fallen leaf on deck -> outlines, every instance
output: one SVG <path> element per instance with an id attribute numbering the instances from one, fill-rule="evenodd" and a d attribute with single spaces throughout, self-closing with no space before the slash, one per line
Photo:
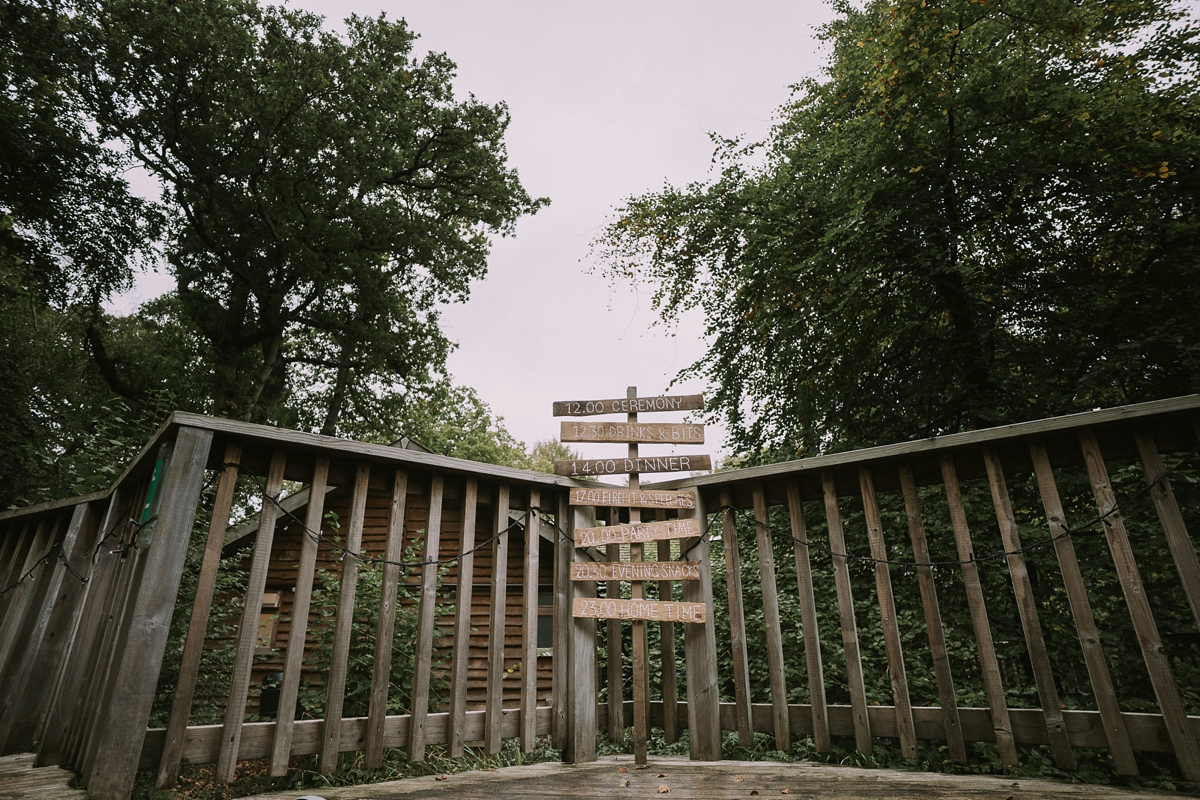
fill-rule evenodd
<path id="1" fill-rule="evenodd" d="M 630 781 L 628 779 L 621 781 L 619 784 L 620 787 L 627 787 L 630 785 Z"/>
<path id="2" fill-rule="evenodd" d="M 749 794 L 753 796 L 758 795 L 759 791 L 756 789 L 752 789 Z"/>
<path id="3" fill-rule="evenodd" d="M 666 777 L 665 773 L 659 773 L 656 777 L 660 778 L 662 777 Z"/>
<path id="4" fill-rule="evenodd" d="M 619 767 L 617 771 L 619 773 L 626 773 L 628 772 L 627 768 L 623 767 Z"/>
<path id="5" fill-rule="evenodd" d="M 435 775 L 435 780 L 438 781 L 443 781 L 448 779 L 448 775 L 445 774 Z"/>
<path id="6" fill-rule="evenodd" d="M 657 793 L 662 794 L 669 793 L 670 789 L 668 785 L 664 784 L 658 786 Z"/>
<path id="7" fill-rule="evenodd" d="M 735 783 L 736 782 L 744 782 L 744 777 L 740 775 L 735 775 L 733 779 Z"/>
<path id="8" fill-rule="evenodd" d="M 781 794 L 789 794 L 789 790 L 786 788 L 782 789 L 781 790 Z"/>

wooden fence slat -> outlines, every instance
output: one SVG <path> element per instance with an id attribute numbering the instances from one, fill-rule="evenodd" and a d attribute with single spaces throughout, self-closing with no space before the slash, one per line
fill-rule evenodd
<path id="1" fill-rule="evenodd" d="M 88 576 L 91 564 L 91 554 L 98 536 L 99 514 L 93 504 L 81 504 L 76 506 L 60 552 L 63 562 L 56 565 L 51 584 L 46 591 L 34 629 L 28 637 L 29 645 L 24 656 L 18 654 L 10 682 L 7 710 L 0 714 L 0 740 L 3 744 L 3 753 L 29 752 L 35 740 L 35 733 L 49 707 L 62 657 L 68 645 L 67 635 L 78 612 L 84 585 L 75 575 Z"/>
<path id="2" fill-rule="evenodd" d="M 1029 447 L 1036 478 L 1072 612 L 1097 706 L 1104 728 L 1115 770 L 1118 774 L 1137 775 L 1138 768 L 1101 645 L 1099 633 L 1090 605 L 1084 580 L 1066 524 L 1066 518 L 1045 446 L 1040 441 L 1030 441 Z"/>
<path id="3" fill-rule="evenodd" d="M 1200 562 L 1169 481 L 1153 436 L 1145 428 L 1134 428 L 1134 436 L 1144 470 L 1151 497 L 1196 624 L 1200 629 Z"/>
<path id="4" fill-rule="evenodd" d="M 269 769 L 272 776 L 279 777 L 286 775 L 291 754 L 296 705 L 302 673 L 303 659 L 318 549 L 317 537 L 321 536 L 324 507 L 330 461 L 328 457 L 320 456 L 315 459 L 313 474 L 309 487 L 309 497 L 301 540 L 300 560 L 298 564 L 287 646 Z"/>
<path id="5" fill-rule="evenodd" d="M 523 625 L 523 649 L 521 670 L 521 711 L 520 746 L 523 752 L 532 752 L 536 744 L 538 598 L 538 585 L 540 534 L 540 517 L 537 509 L 540 504 L 540 490 L 536 487 L 530 487 L 525 537 L 526 541 L 524 570 Z"/>
<path id="6" fill-rule="evenodd" d="M 341 724 L 357 585 L 359 557 L 361 550 L 365 511 L 369 487 L 370 465 L 364 461 L 357 465 L 351 500 L 347 535 L 341 562 L 339 593 L 335 619 L 335 627 L 330 659 L 330 667 L 326 688 L 326 699 L 319 770 L 323 773 L 334 771 L 337 767 Z"/>
<path id="7" fill-rule="evenodd" d="M 874 572 L 889 667 L 888 672 L 895 701 L 897 724 L 902 755 L 907 758 L 916 758 L 916 735 L 908 686 L 889 567 L 886 563 L 888 555 L 884 539 L 876 492 L 870 467 L 859 467 L 859 478 L 871 553 L 875 560 Z"/>
<path id="8" fill-rule="evenodd" d="M 89 554 L 89 582 L 84 585 L 79 604 L 80 610 L 66 636 L 68 643 L 62 666 L 56 678 L 56 688 L 46 717 L 35 736 L 39 743 L 35 767 L 68 764 L 68 740 L 79 708 L 85 697 L 83 690 L 90 674 L 100 629 L 103 625 L 107 608 L 111 605 L 114 577 L 118 572 L 119 561 L 107 555 L 100 543 L 113 528 L 119 526 L 121 501 L 127 499 L 129 491 L 118 487 L 111 494 L 106 512 L 100 523 L 93 549 L 100 548 L 93 565 Z"/>
<path id="9" fill-rule="evenodd" d="M 415 668 L 409 738 L 408 756 L 410 761 L 420 761 L 424 759 L 426 724 L 428 710 L 434 625 L 436 616 L 438 565 L 444 491 L 444 476 L 440 473 L 433 473 L 430 482 L 429 512 L 426 529 L 424 564 L 422 571 L 422 589 L 419 603 L 414 660 Z"/>
<path id="10" fill-rule="evenodd" d="M 1151 682 L 1182 772 L 1187 780 L 1200 780 L 1200 745 L 1190 731 L 1185 710 L 1149 604 L 1097 440 L 1091 428 L 1077 432 L 1097 507 L 1101 513 L 1106 536 Z"/>
<path id="11" fill-rule="evenodd" d="M 394 477 L 384 558 L 377 625 L 364 759 L 367 768 L 380 768 L 383 764 L 383 739 L 392 661 L 392 649 L 397 608 L 397 584 L 401 569 L 400 564 L 403 557 L 403 544 L 408 476 L 406 470 L 396 469 Z"/>
<path id="12" fill-rule="evenodd" d="M 204 641 L 213 598 L 225 532 L 228 525 L 241 455 L 241 443 L 231 441 L 225 449 L 223 467 L 219 478 L 187 632 L 156 780 L 156 788 L 162 790 L 171 788 L 177 782 L 187 726 L 204 649 Z"/>
<path id="13" fill-rule="evenodd" d="M 102 731 L 91 767 L 85 776 L 91 797 L 100 800 L 128 798 L 132 790 L 162 662 L 213 435 L 211 431 L 182 426 L 178 429 L 170 462 L 164 474 L 153 541 L 143 553 L 145 566 L 117 657 L 109 696 L 115 700 L 102 710 L 95 724 Z"/>
<path id="14" fill-rule="evenodd" d="M 554 606 L 553 629 L 552 690 L 552 746 L 561 751 L 566 751 L 568 726 L 567 717 L 570 694 L 568 677 L 570 645 L 570 571 L 572 543 L 565 535 L 570 511 L 566 492 L 558 492 L 555 516 Z"/>
<path id="15" fill-rule="evenodd" d="M 692 761 L 716 761 L 722 758 L 717 656 L 714 614 L 708 614 L 705 624 L 683 623 L 685 655 L 686 707 L 689 735 L 689 756 Z M 708 535 L 703 535 L 699 538 L 681 541 L 680 560 L 694 560 L 700 563 L 701 580 L 683 582 L 682 597 L 683 601 L 704 603 L 709 609 L 713 608 L 712 562 Z M 703 534 L 708 532 L 709 520 L 701 493 L 697 491 L 695 495 L 695 509 L 678 512 L 681 518 L 690 516 L 700 522 Z"/>
<path id="16" fill-rule="evenodd" d="M 493 543 L 489 634 L 488 641 L 488 669 L 486 703 L 486 725 L 485 746 L 488 754 L 500 753 L 502 741 L 502 723 L 504 664 L 504 635 L 506 620 L 507 569 L 510 490 L 508 484 L 500 484 L 497 489 L 495 539 Z"/>
<path id="17" fill-rule="evenodd" d="M 808 539 L 804 518 L 799 484 L 793 480 L 787 484 L 787 496 L 802 621 L 802 627 L 808 678 L 814 742 L 818 752 L 827 753 L 831 751 L 831 746 L 822 659 L 811 567 Z"/>
<path id="18" fill-rule="evenodd" d="M 967 760 L 951 667 L 949 660 L 933 570 L 932 566 L 920 566 L 916 568 L 926 622 L 949 756 L 952 761 L 963 763 Z M 931 559 L 919 506 L 915 480 L 911 469 L 906 463 L 898 468 L 915 562 L 929 564 Z"/>
<path id="19" fill-rule="evenodd" d="M 725 562 L 733 673 L 739 742 L 742 747 L 751 747 L 753 743 L 747 649 L 739 552 L 735 513 L 730 489 L 723 487 L 720 495 L 722 522 L 722 537 Z"/>
<path id="20" fill-rule="evenodd" d="M 0 563 L 0 590 L 7 589 L 19 576 L 18 571 L 19 565 L 23 563 L 30 541 L 30 530 L 36 527 L 27 519 L 21 524 L 19 532 L 16 528 L 16 523 L 10 526 L 6 533 L 4 549 L 0 555 L 3 559 Z M 5 609 L 12 592 L 8 592 L 0 601 L 0 620 L 4 618 Z"/>
<path id="21" fill-rule="evenodd" d="M 608 706 L 607 728 L 609 741 L 618 745 L 622 743 L 626 726 L 624 714 L 623 635 L 621 620 L 614 618 L 606 619 L 606 678 Z M 620 581 L 610 581 L 605 584 L 607 598 L 621 598 Z M 613 544 L 606 547 L 606 556 L 611 563 L 620 560 L 620 545 Z M 615 508 L 610 510 L 612 520 L 620 510 Z"/>
<path id="22" fill-rule="evenodd" d="M 564 760 L 569 763 L 585 763 L 596 761 L 597 718 L 596 699 L 598 690 L 596 626 L 593 619 L 572 617 L 568 606 L 563 612 L 570 625 L 569 684 L 570 707 L 567 716 L 567 738 Z M 595 526 L 594 511 L 589 508 L 569 508 L 567 527 L 568 537 L 573 539 L 575 530 Z M 566 582 L 567 599 L 573 603 L 576 598 L 596 598 L 596 586 L 594 582 L 572 581 Z M 570 548 L 572 562 L 591 560 L 584 550 L 575 548 L 572 541 L 565 544 Z"/>
<path id="23" fill-rule="evenodd" d="M 997 519 L 1003 542 L 1028 652 L 1053 754 L 1058 768 L 1069 771 L 1074 770 L 1076 766 L 1061 711 L 1061 705 L 1041 627 L 1035 598 L 1022 551 L 1020 536 L 1013 511 L 1000 458 L 992 448 L 985 446 L 982 450 Z"/>
<path id="24" fill-rule="evenodd" d="M 22 581 L 9 592 L 11 599 L 0 625 L 0 676 L 4 673 L 8 661 L 18 644 L 18 633 L 23 625 L 33 597 L 44 583 L 41 578 L 45 571 L 45 563 L 38 563 L 51 547 L 58 528 L 58 518 L 43 517 L 38 523 L 36 531 L 19 571 L 12 582 Z"/>
<path id="25" fill-rule="evenodd" d="M 449 753 L 452 758 L 461 757 L 464 753 L 467 704 L 467 692 L 469 641 L 471 629 L 470 621 L 473 595 L 474 555 L 478 497 L 478 479 L 471 477 L 466 480 L 463 500 L 462 527 L 455 606 L 454 638 L 450 682 L 448 734 Z"/>
<path id="26" fill-rule="evenodd" d="M 848 686 L 853 714 L 856 748 L 858 752 L 866 754 L 872 751 L 871 733 L 865 692 L 851 584 L 846 555 L 846 550 L 835 482 L 832 473 L 826 470 L 821 473 L 824 500 L 835 579 L 844 652 L 846 662 Z"/>
<path id="27" fill-rule="evenodd" d="M 755 518 L 755 528 L 766 637 L 769 678 L 771 693 L 776 749 L 785 752 L 790 751 L 791 743 L 782 634 L 780 620 L 778 592 L 775 576 L 775 565 L 769 515 L 762 484 L 756 484 L 752 492 Z"/>
<path id="28" fill-rule="evenodd" d="M 664 739 L 667 743 L 674 743 L 679 739 L 677 670 L 675 651 L 675 622 L 663 622 L 659 624 L 662 674 L 662 686 L 664 717 L 663 721 Z M 671 561 L 671 540 L 659 540 L 656 544 L 656 560 L 667 562 Z M 673 582 L 669 580 L 658 581 L 658 594 L 660 599 L 669 601 L 673 599 Z M 661 509 L 656 512 L 656 519 L 665 520 L 666 512 Z"/>
<path id="29" fill-rule="evenodd" d="M 236 640 L 237 646 L 226 708 L 221 752 L 216 770 L 217 780 L 223 783 L 232 783 L 235 777 L 237 754 L 244 720 L 262 604 L 276 524 L 280 513 L 278 501 L 287 459 L 287 450 L 278 447 L 273 453 L 266 480 L 242 613 Z"/>
<path id="30" fill-rule="evenodd" d="M 973 545 L 962 499 L 956 468 L 951 453 L 941 453 L 940 468 L 959 559 L 961 563 L 965 589 L 982 670 L 983 682 L 1001 762 L 1007 766 L 1014 766 L 1019 763 L 1012 726 L 993 640 L 977 564 L 974 559 Z"/>

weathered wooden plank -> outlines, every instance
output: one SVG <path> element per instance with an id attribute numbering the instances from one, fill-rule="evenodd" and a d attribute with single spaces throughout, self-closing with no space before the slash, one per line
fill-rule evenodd
<path id="1" fill-rule="evenodd" d="M 870 468 L 864 466 L 859 469 L 860 488 L 864 509 L 869 542 L 874 563 L 874 572 L 888 663 L 888 673 L 892 688 L 897 714 L 897 724 L 902 755 L 907 758 L 916 758 L 916 741 L 904 661 L 889 568 L 886 563 L 888 555 L 884 540 L 876 493 Z"/>
<path id="2" fill-rule="evenodd" d="M 692 760 L 714 761 L 721 759 L 721 739 L 715 621 L 710 617 L 705 624 L 683 624 L 685 678 L 688 701 L 685 705 L 686 720 L 689 731 L 689 755 Z M 696 602 L 711 608 L 713 601 L 713 588 L 709 540 L 707 536 L 681 542 L 681 558 L 693 558 L 701 564 L 701 581 L 682 583 L 682 597 L 684 602 Z M 696 508 L 690 511 L 682 511 L 680 515 L 689 515 L 701 522 L 707 532 L 708 518 L 701 500 L 697 497 Z"/>
<path id="3" fill-rule="evenodd" d="M 395 627 L 397 588 L 402 557 L 408 474 L 405 470 L 395 470 L 384 558 L 376 638 L 366 741 L 364 747 L 364 758 L 367 768 L 380 768 L 383 763 L 383 737 L 384 719 L 387 715 L 387 701 L 392 662 L 392 645 Z"/>
<path id="4" fill-rule="evenodd" d="M 680 472 L 711 469 L 711 458 L 707 455 L 665 455 L 630 458 L 602 459 L 583 459 L 554 461 L 555 474 L 576 477 L 586 477 L 617 474 Z"/>
<path id="5" fill-rule="evenodd" d="M 817 751 L 823 753 L 831 751 L 822 660 L 808 540 L 798 483 L 790 482 L 787 488 L 787 495 L 801 613 L 803 637 L 811 703 L 813 736 Z"/>
<path id="6" fill-rule="evenodd" d="M 225 532 L 228 525 L 238 475 L 241 446 L 239 442 L 230 442 L 225 449 L 223 465 L 218 482 L 187 632 L 169 718 L 163 751 L 156 779 L 156 788 L 161 790 L 173 787 L 178 779 L 184 732 L 187 727 L 204 648 L 204 641 L 215 589 Z"/>
<path id="7" fill-rule="evenodd" d="M 576 581 L 651 581 L 700 580 L 700 564 L 695 562 L 651 561 L 649 562 L 585 562 L 572 565 L 570 579 Z M 669 542 L 659 540 L 660 553 L 664 544 L 669 547 Z"/>
<path id="8" fill-rule="evenodd" d="M 473 593 L 475 531 L 477 519 L 478 481 L 468 477 L 463 499 L 462 526 L 455 607 L 454 640 L 450 682 L 448 747 L 451 758 L 461 757 L 464 753 L 467 704 L 467 665 L 471 628 L 470 621 Z"/>
<path id="9" fill-rule="evenodd" d="M 738 710 L 738 724 L 739 744 L 744 747 L 752 746 L 752 731 L 749 712 L 750 704 L 748 662 L 739 551 L 735 512 L 730 491 L 724 487 L 720 493 L 723 549 L 726 571 L 726 580 L 732 656 L 733 679 L 736 706 Z"/>
<path id="10" fill-rule="evenodd" d="M 57 517 L 43 517 L 37 524 L 35 533 L 18 572 L 14 576 L 9 593 L 11 599 L 0 623 L 0 674 L 2 674 L 18 642 L 18 634 L 24 622 L 33 598 L 43 583 L 40 578 L 45 570 L 45 558 L 53 546 L 58 526 Z"/>
<path id="11" fill-rule="evenodd" d="M 667 395 L 665 396 L 636 397 L 583 401 L 554 401 L 553 406 L 553 416 L 587 416 L 603 414 L 698 410 L 703 410 L 703 395 Z"/>
<path id="12" fill-rule="evenodd" d="M 436 607 L 438 561 L 444 488 L 444 480 L 441 473 L 434 473 L 431 478 L 430 498 L 426 532 L 424 563 L 422 571 L 422 588 L 419 604 L 414 660 L 415 669 L 413 683 L 413 689 L 408 757 L 411 762 L 424 760 L 426 719 L 428 710 L 430 677 Z"/>
<path id="13" fill-rule="evenodd" d="M 540 529 L 540 517 L 537 509 L 541 502 L 540 491 L 537 487 L 530 487 L 529 504 L 525 535 L 525 546 L 523 600 L 523 647 L 521 669 L 521 720 L 520 745 L 523 752 L 532 752 L 536 744 L 537 670 L 538 588 Z"/>
<path id="14" fill-rule="evenodd" d="M 493 543 L 488 660 L 488 669 L 486 703 L 487 719 L 485 747 L 489 754 L 499 753 L 501 746 L 501 728 L 504 669 L 504 637 L 506 602 L 506 589 L 510 490 L 508 484 L 500 484 L 497 489 L 496 518 L 496 537 Z"/>
<path id="15" fill-rule="evenodd" d="M 770 520 L 762 484 L 756 484 L 753 490 L 753 498 L 760 581 L 766 635 L 768 668 L 772 702 L 776 750 L 786 752 L 791 749 L 791 741 L 787 707 L 787 693 L 783 647 Z"/>
<path id="16" fill-rule="evenodd" d="M 1182 772 L 1187 780 L 1200 780 L 1200 745 L 1189 730 L 1183 704 L 1151 610 L 1097 440 L 1091 428 L 1079 431 L 1078 437 L 1096 502 L 1106 532 L 1106 536 L 1147 669 Z"/>
<path id="17" fill-rule="evenodd" d="M 606 677 L 608 708 L 608 738 L 610 742 L 620 745 L 623 741 L 626 724 L 624 715 L 623 636 L 621 621 L 616 615 L 611 614 L 606 617 L 596 617 L 606 619 Z M 609 581 L 606 585 L 606 599 L 617 599 L 621 598 L 621 587 L 618 581 Z M 606 556 L 614 561 L 620 557 L 620 546 L 616 544 L 608 544 Z M 576 530 L 576 547 L 585 538 L 584 531 Z M 574 613 L 576 604 L 588 605 L 587 601 L 575 600 L 572 606 L 573 616 L 583 616 Z M 572 570 L 583 567 L 583 564 L 572 564 Z"/>
<path id="18" fill-rule="evenodd" d="M 692 491 L 641 490 L 633 491 L 621 488 L 599 487 L 573 488 L 569 490 L 569 504 L 573 506 L 658 508 L 671 509 L 695 509 L 697 504 L 696 493 Z"/>
<path id="19" fill-rule="evenodd" d="M 570 664 L 568 691 L 570 706 L 567 716 L 567 737 L 564 761 L 575 764 L 594 761 L 596 757 L 597 719 L 596 707 L 597 683 L 596 630 L 594 619 L 569 617 L 570 634 L 568 659 Z M 572 538 L 577 529 L 594 523 L 594 511 L 584 508 L 571 509 L 567 517 L 567 535 Z M 571 600 L 596 598 L 596 584 L 566 581 L 567 595 Z M 582 550 L 570 546 L 571 561 L 580 561 L 588 558 Z"/>
<path id="20" fill-rule="evenodd" d="M 707 622 L 707 609 L 704 603 L 628 599 L 586 598 L 576 597 L 573 602 L 572 615 L 577 618 L 681 622 L 702 623 Z"/>
<path id="21" fill-rule="evenodd" d="M 1196 624 L 1200 629 L 1200 563 L 1181 512 L 1172 490 L 1156 444 L 1152 436 L 1146 429 L 1134 428 L 1134 436 L 1151 496 L 1170 551 Z"/>
<path id="22" fill-rule="evenodd" d="M 832 473 L 826 471 L 821 473 L 825 508 L 834 572 L 847 674 L 847 681 L 854 717 L 854 732 L 857 752 L 868 753 L 872 752 L 870 719 L 867 714 L 867 706 L 850 578 L 846 556 L 846 549 L 836 487 Z"/>
<path id="23" fill-rule="evenodd" d="M 1075 762 L 1062 718 L 1060 701 L 1054 681 L 1052 667 L 1042 633 L 1036 601 L 1022 552 L 1021 540 L 1006 485 L 1002 464 L 992 447 L 984 447 L 982 451 L 1003 543 L 1007 553 L 1007 560 L 1035 682 L 1046 720 L 1048 735 L 1057 766 L 1064 770 L 1075 770 Z"/>
<path id="24" fill-rule="evenodd" d="M 640 522 L 577 530 L 575 534 L 575 546 L 584 548 L 685 538 L 694 538 L 700 535 L 699 522 L 694 519 L 688 519 Z"/>
<path id="25" fill-rule="evenodd" d="M 1112 753 L 1114 769 L 1118 774 L 1135 775 L 1138 769 L 1100 641 L 1098 629 L 1091 610 L 1085 584 L 1067 527 L 1065 514 L 1054 478 L 1047 451 L 1041 442 L 1033 440 L 1029 447 L 1038 485 L 1077 631 L 1099 713 L 1104 724 L 1108 746 Z"/>
<path id="26" fill-rule="evenodd" d="M 24 560 L 32 543 L 32 538 L 37 527 L 36 523 L 25 519 L 20 525 L 19 531 L 11 529 L 6 533 L 6 545 L 0 565 L 0 590 L 8 590 L 13 583 L 20 577 L 20 567 L 24 564 Z M 12 592 L 8 591 L 4 597 L 0 599 L 0 619 L 3 619 L 5 606 Z M 14 521 L 13 528 L 19 523 Z"/>
<path id="27" fill-rule="evenodd" d="M 656 423 L 640 423 L 634 424 L 614 422 L 582 423 L 574 422 L 562 422 L 559 441 L 566 442 L 630 443 L 673 444 L 704 444 L 705 426 L 698 424 Z"/>
<path id="28" fill-rule="evenodd" d="M 956 469 L 952 454 L 943 453 L 940 458 L 940 467 L 957 551 L 961 566 L 971 619 L 981 663 L 984 686 L 990 709 L 992 724 L 1001 760 L 1006 766 L 1016 766 L 1018 759 L 1012 728 L 993 640 L 977 564 L 974 559 L 973 546 L 964 508 Z"/>
<path id="29" fill-rule="evenodd" d="M 571 584 L 569 576 L 573 548 L 566 532 L 571 511 L 566 493 L 558 491 L 555 519 L 554 606 L 553 629 L 552 690 L 552 744 L 555 749 L 565 752 L 567 745 L 569 690 L 570 633 L 571 619 L 569 612 Z"/>
<path id="30" fill-rule="evenodd" d="M 272 776 L 280 777 L 287 774 L 296 704 L 302 673 L 302 666 L 318 548 L 317 537 L 321 535 L 325 500 L 330 462 L 328 457 L 318 456 L 315 460 L 313 473 L 309 485 L 309 496 L 301 539 L 300 560 L 298 564 L 287 649 L 285 654 L 283 676 L 278 705 L 275 734 L 269 770 Z"/>
<path id="31" fill-rule="evenodd" d="M 228 697 L 225 709 L 225 732 L 216 772 L 217 779 L 223 783 L 232 783 L 235 777 L 237 752 L 244 719 L 263 597 L 277 520 L 280 514 L 279 500 L 288 452 L 280 447 L 273 452 L 266 479 L 256 538 L 247 581 L 247 588 L 236 640 L 236 652 Z"/>
<path id="32" fill-rule="evenodd" d="M 146 565 L 116 661 L 110 702 L 100 715 L 99 729 L 103 730 L 86 778 L 90 797 L 99 800 L 123 800 L 131 794 L 161 665 L 213 434 L 182 426 L 177 433 L 171 459 L 164 475 L 153 543 L 144 551 Z"/>
<path id="33" fill-rule="evenodd" d="M 677 670 L 675 659 L 675 628 L 673 622 L 661 622 L 660 627 L 660 641 L 664 714 L 664 740 L 668 743 L 675 743 L 679 738 Z M 656 545 L 656 557 L 660 565 L 664 567 L 672 564 L 695 565 L 695 580 L 700 580 L 700 564 L 696 562 L 671 562 L 671 544 L 669 540 L 659 540 Z M 660 580 L 657 587 L 659 599 L 673 600 L 673 585 L 671 579 Z M 665 511 L 659 510 L 655 514 L 661 522 L 665 517 Z"/>
<path id="34" fill-rule="evenodd" d="M 358 555 L 361 551 L 363 527 L 371 466 L 364 461 L 357 465 L 351 499 L 345 550 L 340 559 L 341 563 L 339 593 L 335 619 L 334 639 L 331 647 L 330 666 L 326 687 L 326 699 L 323 732 L 323 743 L 320 751 L 319 768 L 322 773 L 337 770 L 338 748 L 354 610 L 357 585 L 359 559 Z"/>
<path id="35" fill-rule="evenodd" d="M 948 753 L 952 761 L 963 763 L 967 758 L 959 717 L 955 690 L 932 566 L 920 566 L 916 568 L 931 651 L 947 743 Z M 916 485 L 910 465 L 902 464 L 898 469 L 915 563 L 928 565 L 931 559 L 919 506 Z"/>

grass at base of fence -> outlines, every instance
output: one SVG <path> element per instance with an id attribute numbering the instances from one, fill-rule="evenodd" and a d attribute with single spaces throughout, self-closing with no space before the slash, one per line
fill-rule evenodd
<path id="1" fill-rule="evenodd" d="M 409 762 L 403 749 L 384 750 L 384 766 L 376 769 L 365 768 L 363 752 L 341 753 L 337 770 L 324 775 L 317 770 L 317 756 L 293 757 L 287 776 L 272 779 L 268 774 L 269 761 L 265 760 L 238 763 L 234 783 L 226 785 L 215 782 L 215 765 L 196 765 L 182 767 L 177 787 L 163 791 L 154 789 L 155 771 L 140 771 L 130 800 L 171 800 L 178 797 L 193 800 L 225 800 L 258 793 L 294 790 L 299 792 L 337 786 L 360 785 L 420 776 L 435 775 L 561 760 L 560 752 L 550 747 L 544 737 L 532 753 L 521 753 L 516 739 L 505 740 L 501 753 L 486 756 L 481 750 L 469 748 L 465 757 L 453 759 L 446 756 L 444 746 L 427 746 L 425 761 Z"/>

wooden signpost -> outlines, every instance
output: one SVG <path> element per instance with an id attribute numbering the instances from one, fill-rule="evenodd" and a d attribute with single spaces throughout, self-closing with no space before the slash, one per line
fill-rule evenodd
<path id="1" fill-rule="evenodd" d="M 579 417 L 613 413 L 627 413 L 626 422 L 562 422 L 560 439 L 564 442 L 628 443 L 627 457 L 612 459 L 579 459 L 554 462 L 556 474 L 578 476 L 629 474 L 628 487 L 575 488 L 570 491 L 570 505 L 629 508 L 629 523 L 578 529 L 573 534 L 575 548 L 608 547 L 609 558 L 616 558 L 622 544 L 629 547 L 630 561 L 572 562 L 570 580 L 585 582 L 609 582 L 608 598 L 574 597 L 572 605 L 573 617 L 613 620 L 609 635 L 619 635 L 620 620 L 630 620 L 633 627 L 634 742 L 636 764 L 647 764 L 648 699 L 646 622 L 675 623 L 706 623 L 708 607 L 703 603 L 645 599 L 643 581 L 659 581 L 669 589 L 671 581 L 698 581 L 701 577 L 699 562 L 673 561 L 644 562 L 643 542 L 698 538 L 702 533 L 699 519 L 661 520 L 641 522 L 641 509 L 696 509 L 696 500 L 693 492 L 641 490 L 639 473 L 703 470 L 712 469 L 709 455 L 660 455 L 639 457 L 638 444 L 703 444 L 704 425 L 671 423 L 639 424 L 638 412 L 702 410 L 703 398 L 699 395 L 637 397 L 636 387 L 630 387 L 624 399 L 554 402 L 554 415 Z M 631 583 L 631 600 L 612 596 L 619 581 Z M 610 685 L 610 693 L 620 689 Z"/>

